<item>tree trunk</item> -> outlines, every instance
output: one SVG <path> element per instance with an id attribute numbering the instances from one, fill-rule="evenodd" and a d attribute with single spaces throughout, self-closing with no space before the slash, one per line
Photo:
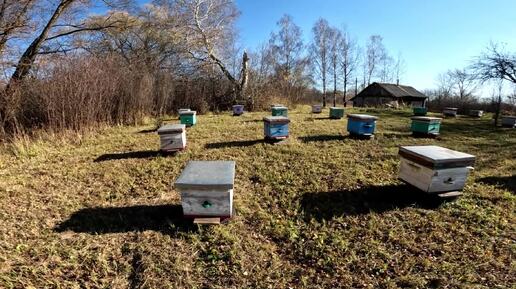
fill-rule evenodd
<path id="1" fill-rule="evenodd" d="M 346 102 L 347 86 L 347 78 L 346 73 L 344 77 L 343 98 L 343 102 L 345 108 L 347 104 Z"/>
<path id="2" fill-rule="evenodd" d="M 16 69 L 11 78 L 7 86 L 8 89 L 13 83 L 21 81 L 29 74 L 38 53 L 38 51 L 42 44 L 46 39 L 51 28 L 59 18 L 63 11 L 75 0 L 64 0 L 60 2 L 60 3 L 37 38 L 36 37 L 33 41 L 25 51 L 19 60 Z"/>
<path id="3" fill-rule="evenodd" d="M 326 107 L 326 79 L 327 78 L 323 77 L 323 107 Z"/>
<path id="4" fill-rule="evenodd" d="M 333 93 L 333 106 L 336 107 L 337 95 L 337 83 L 336 66 L 336 62 L 334 62 L 333 73 L 334 86 Z"/>

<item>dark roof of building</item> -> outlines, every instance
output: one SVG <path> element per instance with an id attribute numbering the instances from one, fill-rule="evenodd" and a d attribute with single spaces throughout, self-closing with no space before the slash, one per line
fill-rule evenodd
<path id="1" fill-rule="evenodd" d="M 379 95 L 369 94 L 369 91 L 371 91 L 375 88 L 383 88 L 390 96 L 398 98 L 406 97 L 417 98 L 429 98 L 414 88 L 410 86 L 393 84 L 385 83 L 378 83 L 374 82 L 367 87 L 362 90 L 357 96 L 381 96 Z"/>

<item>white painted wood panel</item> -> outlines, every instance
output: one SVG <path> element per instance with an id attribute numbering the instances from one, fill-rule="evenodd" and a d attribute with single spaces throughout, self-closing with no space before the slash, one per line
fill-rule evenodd
<path id="1" fill-rule="evenodd" d="M 183 209 L 183 214 L 188 216 L 219 216 L 223 217 L 232 216 L 233 206 L 233 190 L 201 190 L 197 189 L 195 190 L 185 190 L 181 191 L 181 201 Z M 206 201 L 211 205 L 208 207 L 203 206 Z"/>
<path id="2" fill-rule="evenodd" d="M 458 168 L 453 168 L 436 170 L 432 178 L 431 183 L 428 190 L 429 193 L 439 192 L 456 191 L 461 191 L 463 188 L 467 179 L 470 169 L 466 167 L 462 167 Z"/>
<path id="3" fill-rule="evenodd" d="M 407 159 L 400 157 L 401 161 L 400 166 L 399 178 L 412 185 L 426 192 L 428 191 L 433 175 L 433 170 L 429 168 L 423 166 Z"/>
<path id="4" fill-rule="evenodd" d="M 399 177 L 404 181 L 428 193 L 436 193 L 452 191 L 458 191 L 462 190 L 464 186 L 471 168 L 467 167 L 452 168 L 435 170 L 423 166 L 405 158 L 401 157 Z"/>
<path id="5" fill-rule="evenodd" d="M 183 133 L 165 134 L 160 135 L 160 149 L 166 151 L 183 149 L 186 145 L 186 132 L 181 132 Z"/>

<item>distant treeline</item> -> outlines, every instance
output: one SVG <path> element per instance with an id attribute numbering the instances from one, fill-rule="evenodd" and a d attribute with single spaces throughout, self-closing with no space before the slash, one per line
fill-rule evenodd
<path id="1" fill-rule="evenodd" d="M 0 63 L 3 73 L 0 95 L 0 134 L 26 133 L 34 129 L 79 130 L 101 124 L 132 124 L 140 122 L 145 116 L 158 116 L 175 113 L 178 108 L 187 107 L 201 112 L 228 110 L 233 103 L 244 103 L 247 110 L 265 109 L 272 101 L 288 104 L 306 103 L 341 104 L 372 81 L 393 82 L 400 80 L 404 72 L 404 62 L 400 54 L 393 58 L 384 46 L 381 35 L 371 35 L 361 47 L 346 29 L 333 26 L 321 18 L 313 25 L 310 42 L 304 43 L 301 30 L 290 16 L 284 15 L 277 23 L 277 27 L 259 48 L 247 52 L 240 47 L 235 22 L 240 13 L 232 0 L 157 0 L 141 6 L 122 0 L 89 1 L 75 0 L 0 0 Z M 475 75 L 483 75 L 482 80 L 501 79 L 516 82 L 504 76 L 489 74 L 490 56 L 495 52 L 514 61 L 513 54 L 506 54 L 495 46 L 483 58 L 479 57 Z M 455 97 L 440 88 L 433 95 L 432 106 L 438 96 L 438 105 Z M 461 86 L 460 100 L 474 99 L 473 90 L 467 86 Z M 93 12 L 101 11 L 99 3 L 105 5 L 103 16 Z"/>

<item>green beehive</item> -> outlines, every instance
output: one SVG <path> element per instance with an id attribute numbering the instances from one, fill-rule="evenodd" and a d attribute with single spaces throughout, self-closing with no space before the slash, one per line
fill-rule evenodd
<path id="1" fill-rule="evenodd" d="M 288 117 L 288 108 L 283 106 L 275 106 L 271 108 L 272 114 L 272 116 L 281 116 Z"/>
<path id="2" fill-rule="evenodd" d="M 180 122 L 181 124 L 185 124 L 187 126 L 192 126 L 196 124 L 196 111 L 182 111 L 178 114 L 180 114 Z"/>
<path id="3" fill-rule="evenodd" d="M 344 114 L 344 108 L 334 107 L 330 107 L 329 117 L 332 119 L 339 119 L 343 118 Z"/>
<path id="4" fill-rule="evenodd" d="M 411 129 L 414 135 L 418 135 L 435 136 L 439 135 L 441 120 L 441 118 L 431 117 L 419 116 L 415 116 L 410 119 L 412 120 Z"/>
<path id="5" fill-rule="evenodd" d="M 427 113 L 427 108 L 425 107 L 414 107 L 413 110 L 414 115 L 417 116 L 425 116 Z"/>

